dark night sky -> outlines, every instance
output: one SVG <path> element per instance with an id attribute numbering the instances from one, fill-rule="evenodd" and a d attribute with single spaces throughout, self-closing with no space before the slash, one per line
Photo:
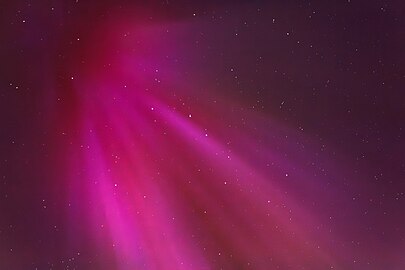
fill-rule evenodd
<path id="1" fill-rule="evenodd" d="M 400 1 L 90 1 L 17 1 L 0 2 L 0 269 L 311 269 L 405 269 L 405 92 L 402 88 L 405 80 L 405 4 Z"/>

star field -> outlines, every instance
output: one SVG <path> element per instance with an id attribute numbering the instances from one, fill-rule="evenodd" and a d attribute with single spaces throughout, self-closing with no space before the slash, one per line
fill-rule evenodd
<path id="1" fill-rule="evenodd" d="M 173 1 L 111 1 L 17 1 L 2 2 L 0 10 L 0 200 L 0 269 L 89 269 L 93 270 L 172 269 L 345 269 L 405 269 L 405 142 L 404 41 L 404 4 L 399 1 Z"/>

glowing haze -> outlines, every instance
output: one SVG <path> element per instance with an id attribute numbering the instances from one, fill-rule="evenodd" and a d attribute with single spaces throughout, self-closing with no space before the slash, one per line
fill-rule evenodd
<path id="1" fill-rule="evenodd" d="M 392 137 L 388 130 L 384 135 L 364 132 L 363 113 L 350 108 L 359 100 L 340 89 L 357 87 L 356 77 L 349 83 L 343 70 L 331 68 L 323 59 L 350 50 L 341 44 L 327 45 L 328 39 L 322 34 L 332 30 L 340 33 L 336 25 L 322 25 L 323 17 L 317 19 L 317 32 L 310 30 L 312 22 L 303 11 L 296 12 L 292 4 L 264 4 L 265 1 L 197 5 L 164 1 L 149 4 L 102 1 L 97 4 L 70 1 L 56 5 L 9 5 L 6 14 L 22 10 L 16 31 L 21 31 L 21 37 L 15 39 L 21 48 L 20 53 L 30 52 L 31 58 L 19 58 L 17 52 L 8 56 L 10 63 L 13 59 L 22 64 L 3 73 L 8 89 L 26 91 L 28 105 L 8 92 L 5 97 L 11 100 L 5 108 L 21 107 L 14 120 L 22 125 L 4 135 L 4 160 L 8 160 L 3 178 L 5 186 L 1 203 L 5 218 L 0 223 L 0 268 L 15 269 L 202 269 L 381 269 L 402 269 L 404 262 L 399 251 L 404 249 L 404 218 L 400 211 L 404 185 L 392 180 L 389 189 L 377 179 L 389 180 L 390 165 L 374 157 L 368 146 L 355 148 L 357 135 L 346 130 L 353 130 L 378 145 Z M 376 129 L 385 121 L 367 105 L 362 110 L 368 111 Z M 396 171 L 402 159 L 398 149 L 390 155 Z M 28 121 L 33 122 L 26 132 L 22 126 Z M 336 3 L 334 12 L 342 12 L 343 7 Z M 313 9 L 330 12 L 324 5 Z M 374 14 L 373 4 L 365 14 Z M 366 51 L 362 58 L 374 54 Z M 400 178 L 404 170 L 393 175 Z M 395 196 L 392 202 L 384 196 Z M 393 120 L 392 129 L 399 123 Z M 11 41 L 8 49 L 14 51 Z"/>

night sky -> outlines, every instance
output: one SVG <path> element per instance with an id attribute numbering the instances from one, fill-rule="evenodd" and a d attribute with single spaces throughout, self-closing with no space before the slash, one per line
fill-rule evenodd
<path id="1" fill-rule="evenodd" d="M 213 1 L 160 0 L 142 1 L 84 0 L 4 1 L 0 5 L 0 270 L 55 269 L 113 270 L 197 269 L 404 270 L 405 266 L 405 5 L 402 1 Z"/>

